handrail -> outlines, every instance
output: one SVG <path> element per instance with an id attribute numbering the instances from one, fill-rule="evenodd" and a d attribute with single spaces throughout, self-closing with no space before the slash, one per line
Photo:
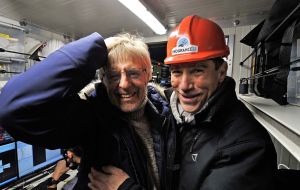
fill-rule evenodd
<path id="1" fill-rule="evenodd" d="M 255 52 L 256 54 L 256 51 L 260 48 L 260 44 L 259 47 L 255 48 L 244 60 L 240 62 L 240 66 L 243 66 L 245 61 L 249 59 Z"/>
<path id="2" fill-rule="evenodd" d="M 7 52 L 17 54 L 31 56 L 31 54 L 24 53 L 12 51 L 1 48 L 0 47 L 0 52 Z M 45 58 L 47 57 L 41 56 L 36 56 L 41 58 Z"/>
<path id="3" fill-rule="evenodd" d="M 8 73 L 13 74 L 19 74 L 22 72 L 11 71 L 7 71 L 3 69 L 0 69 L 0 74 L 4 74 Z"/>
<path id="4" fill-rule="evenodd" d="M 252 80 L 268 76 L 274 75 L 279 73 L 280 66 L 278 66 L 273 68 L 272 68 L 268 70 L 258 73 L 250 77 L 244 79 L 251 80 Z"/>

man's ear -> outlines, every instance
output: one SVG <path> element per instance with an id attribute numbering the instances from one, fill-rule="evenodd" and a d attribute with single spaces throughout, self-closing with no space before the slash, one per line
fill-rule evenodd
<path id="1" fill-rule="evenodd" d="M 148 82 L 152 80 L 152 70 L 150 70 L 148 76 Z"/>
<path id="2" fill-rule="evenodd" d="M 218 72 L 219 77 L 218 75 L 219 81 L 219 83 L 222 83 L 224 80 L 227 74 L 227 72 L 228 66 L 226 62 L 225 62 L 219 67 Z"/>

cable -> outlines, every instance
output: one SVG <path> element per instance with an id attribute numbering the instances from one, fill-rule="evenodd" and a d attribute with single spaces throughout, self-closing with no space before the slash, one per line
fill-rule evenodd
<path id="1" fill-rule="evenodd" d="M 278 169 L 291 169 L 289 167 L 284 164 L 278 164 Z"/>

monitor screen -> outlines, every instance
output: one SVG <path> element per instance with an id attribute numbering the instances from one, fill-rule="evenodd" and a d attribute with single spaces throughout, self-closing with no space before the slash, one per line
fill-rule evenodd
<path id="1" fill-rule="evenodd" d="M 12 143 L 4 144 L 0 145 L 0 187 L 1 187 L 17 179 L 17 162 L 16 149 L 15 142 L 10 142 Z"/>
<path id="2" fill-rule="evenodd" d="M 48 166 L 55 163 L 59 160 L 63 158 L 63 157 L 61 153 L 61 149 L 57 149 L 53 150 L 46 149 L 36 146 L 35 146 L 19 141 L 16 142 L 17 146 L 18 167 L 19 173 L 19 177 L 22 177 L 26 175 Z"/>

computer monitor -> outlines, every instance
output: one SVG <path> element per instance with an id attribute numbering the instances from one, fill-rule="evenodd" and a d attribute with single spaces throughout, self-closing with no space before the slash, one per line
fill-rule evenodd
<path id="1" fill-rule="evenodd" d="M 35 146 L 19 141 L 16 142 L 17 148 L 18 167 L 18 171 L 19 177 L 22 177 L 28 174 L 30 174 L 39 170 L 55 163 L 59 160 L 63 158 L 62 154 L 61 153 L 61 149 L 57 149 L 53 150 L 46 149 L 36 146 Z"/>
<path id="2" fill-rule="evenodd" d="M 16 180 L 17 180 L 18 174 L 17 166 L 17 162 L 16 147 L 15 142 L 10 142 L 12 143 L 4 144 L 0 145 L 0 188 Z"/>

